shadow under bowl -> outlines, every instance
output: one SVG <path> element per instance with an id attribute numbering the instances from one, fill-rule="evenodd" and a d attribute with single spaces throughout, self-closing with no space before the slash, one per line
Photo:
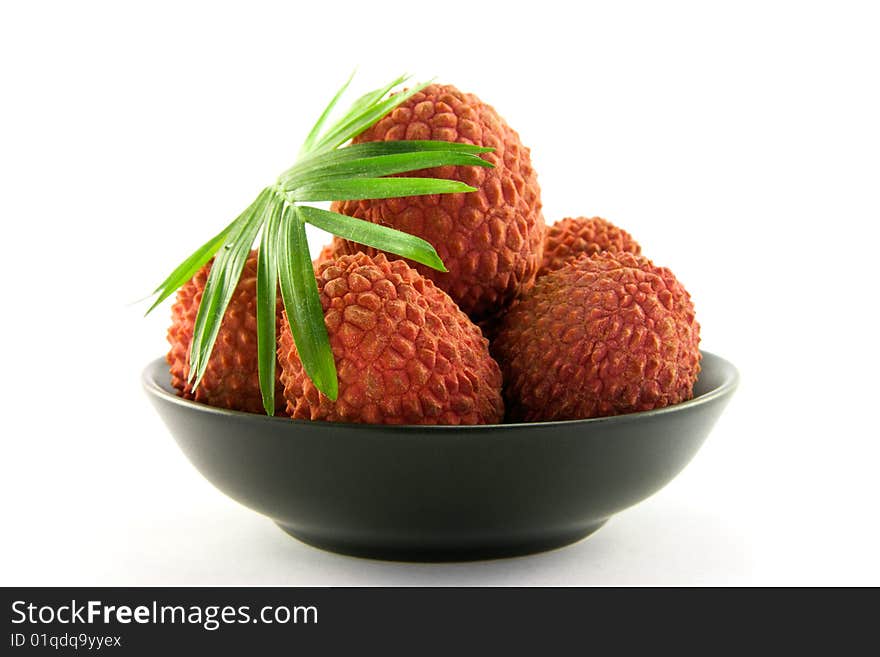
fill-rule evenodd
<path id="1" fill-rule="evenodd" d="M 694 456 L 737 387 L 738 373 L 732 363 L 705 351 L 694 399 L 659 410 L 584 420 L 469 426 L 395 426 L 294 420 L 220 409 L 180 398 L 171 386 L 167 365 L 162 357 L 149 364 L 143 374 L 144 389 L 183 452 L 206 479 L 232 499 L 274 520 L 285 532 L 308 544 L 336 552 L 365 557 L 414 561 L 471 560 L 528 554 L 563 546 L 594 533 L 610 516 L 649 497 L 674 478 Z"/>

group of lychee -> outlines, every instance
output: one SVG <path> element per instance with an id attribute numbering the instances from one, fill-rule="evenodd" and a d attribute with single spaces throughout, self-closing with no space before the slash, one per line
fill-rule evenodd
<path id="1" fill-rule="evenodd" d="M 527 147 L 491 106 L 450 86 L 432 85 L 408 99 L 354 141 L 435 139 L 495 148 L 484 156 L 495 168 L 446 167 L 421 174 L 458 180 L 477 188 L 476 192 L 335 203 L 332 210 L 419 236 L 433 245 L 448 271 L 444 273 L 335 237 L 314 263 L 318 288 L 339 379 L 339 396 L 334 402 L 317 389 L 305 373 L 279 302 L 276 413 L 298 419 L 393 424 L 482 424 L 579 419 L 649 410 L 689 400 L 700 369 L 699 330 L 690 296 L 669 270 L 652 264 L 629 233 L 600 218 L 566 218 L 547 228 L 542 213 L 540 192 Z M 251 254 L 225 316 L 205 374 L 194 394 L 187 381 L 194 321 L 211 262 L 180 289 L 172 311 L 168 356 L 173 384 L 184 397 L 216 406 L 257 413 L 263 412 L 258 373 L 256 318 L 256 253 Z"/>

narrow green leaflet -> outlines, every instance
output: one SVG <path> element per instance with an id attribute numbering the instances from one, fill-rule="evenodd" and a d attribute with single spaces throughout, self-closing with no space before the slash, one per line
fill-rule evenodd
<path id="1" fill-rule="evenodd" d="M 264 220 L 264 212 L 273 193 L 270 188 L 266 188 L 238 220 L 222 247 L 217 253 L 206 283 L 195 321 L 193 338 L 190 354 L 190 368 L 189 379 L 194 390 L 203 376 L 227 307 L 238 282 L 251 247 Z"/>
<path id="2" fill-rule="evenodd" d="M 373 125 L 393 109 L 426 87 L 430 83 L 423 83 L 397 94 L 373 105 L 360 114 L 343 123 L 339 124 L 327 132 L 316 145 L 314 150 L 320 150 L 337 148 L 347 141 L 353 138 Z"/>
<path id="3" fill-rule="evenodd" d="M 212 257 L 220 247 L 227 236 L 242 216 L 240 216 L 219 233 L 183 261 L 156 289 L 152 294 L 158 294 L 157 298 L 144 315 L 147 315 L 185 283 Z"/>
<path id="4" fill-rule="evenodd" d="M 345 163 L 338 163 L 316 167 L 282 186 L 285 192 L 294 193 L 297 188 L 317 181 L 364 177 L 379 177 L 448 165 L 494 167 L 491 163 L 475 155 L 442 151 L 428 151 L 424 152 L 403 153 L 355 159 Z"/>
<path id="5" fill-rule="evenodd" d="M 310 156 L 287 170 L 279 176 L 279 183 L 283 186 L 291 181 L 316 169 L 346 163 L 353 160 L 386 155 L 421 152 L 434 152 L 441 151 L 451 153 L 465 153 L 475 155 L 495 151 L 490 147 L 481 147 L 468 144 L 438 141 L 401 140 L 382 142 L 368 142 L 357 144 L 352 144 L 342 148 Z"/>
<path id="6" fill-rule="evenodd" d="M 299 212 L 308 223 L 346 239 L 392 253 L 420 263 L 442 272 L 447 271 L 436 251 L 430 243 L 420 238 L 398 230 L 345 215 L 307 206 L 299 206 Z"/>
<path id="7" fill-rule="evenodd" d="M 348 140 L 345 138 L 334 144 L 333 140 L 350 132 L 350 126 L 360 120 L 372 111 L 393 88 L 409 80 L 409 75 L 403 74 L 385 86 L 369 92 L 355 100 L 344 115 L 328 130 L 315 148 L 319 151 L 333 149 Z M 398 99 L 392 107 L 404 101 Z M 353 133 L 352 137 L 359 133 Z"/>
<path id="8" fill-rule="evenodd" d="M 357 178 L 353 179 L 320 181 L 297 188 L 292 200 L 299 202 L 315 201 L 355 200 L 389 198 L 434 194 L 460 193 L 476 191 L 476 188 L 457 181 L 431 178 Z"/>
<path id="9" fill-rule="evenodd" d="M 338 395 L 338 382 L 335 364 L 326 328 L 315 275 L 309 253 L 304 223 L 298 213 L 300 209 L 286 204 L 281 219 L 281 226 L 278 247 L 278 268 L 283 301 L 298 354 L 306 373 L 318 389 L 334 402 Z"/>
<path id="10" fill-rule="evenodd" d="M 354 70 L 348 79 L 337 92 L 325 109 L 310 132 L 302 146 L 300 152 L 301 156 L 310 152 L 314 144 L 317 140 L 327 120 L 343 94 L 348 88 L 354 76 Z"/>
<path id="11" fill-rule="evenodd" d="M 403 74 L 388 84 L 380 88 L 364 94 L 353 102 L 344 118 L 339 121 L 346 120 L 361 113 L 381 100 L 389 92 L 394 88 L 410 79 L 411 75 L 407 74 Z"/>
<path id="12" fill-rule="evenodd" d="M 274 415 L 275 408 L 276 348 L 276 302 L 278 282 L 276 253 L 277 255 L 278 228 L 280 224 L 283 202 L 277 195 L 273 195 L 267 214 L 268 218 L 263 228 L 257 263 L 257 305 L 256 312 L 259 380 L 264 408 L 268 415 Z"/>

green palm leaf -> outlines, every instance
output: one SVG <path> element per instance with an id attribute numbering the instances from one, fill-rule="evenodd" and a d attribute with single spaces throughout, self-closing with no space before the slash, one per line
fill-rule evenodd
<path id="1" fill-rule="evenodd" d="M 314 272 L 310 258 L 303 220 L 298 215 L 298 209 L 288 204 L 282 213 L 278 255 L 282 297 L 297 351 L 305 372 L 319 390 L 332 400 L 336 400 L 338 393 L 338 383 L 335 363 L 330 345 Z"/>
<path id="2" fill-rule="evenodd" d="M 257 337 L 259 378 L 264 409 L 268 415 L 274 415 L 275 409 L 276 347 L 276 303 L 278 283 L 277 256 L 278 231 L 284 202 L 274 196 L 262 234 L 258 256 L 257 275 Z"/>
<path id="3" fill-rule="evenodd" d="M 296 163 L 281 174 L 274 186 L 265 188 L 242 214 L 183 261 L 154 291 L 156 298 L 148 313 L 168 297 L 214 257 L 196 317 L 190 353 L 190 383 L 195 390 L 204 375 L 225 313 L 237 286 L 248 254 L 261 230 L 257 267 L 257 334 L 260 387 L 266 413 L 275 413 L 276 332 L 277 291 L 279 287 L 291 330 L 304 370 L 321 392 L 334 401 L 338 393 L 338 381 L 304 229 L 305 221 L 339 236 L 446 271 L 433 246 L 419 238 L 387 227 L 301 204 L 312 201 L 351 200 L 468 192 L 475 189 L 458 181 L 417 177 L 384 177 L 446 166 L 493 166 L 478 156 L 493 149 L 464 144 L 435 141 L 397 141 L 342 145 L 377 122 L 390 111 L 425 87 L 427 82 L 388 97 L 389 92 L 410 78 L 402 75 L 390 83 L 361 96 L 336 121 L 330 119 L 352 79 L 348 80 L 330 101 L 305 140 Z"/>
<path id="4" fill-rule="evenodd" d="M 230 232 L 241 217 L 239 217 L 228 226 L 189 256 L 157 287 L 153 294 L 158 296 L 145 314 L 148 314 L 186 282 L 192 278 L 194 274 L 212 258 Z"/>
<path id="5" fill-rule="evenodd" d="M 351 179 L 318 181 L 301 186 L 295 192 L 294 200 L 298 202 L 316 201 L 356 200 L 390 198 L 432 194 L 460 193 L 476 191 L 473 187 L 458 181 L 430 178 L 405 178 L 355 178 Z"/>
<path id="6" fill-rule="evenodd" d="M 330 115 L 342 96 L 349 86 L 354 76 L 354 71 L 348 79 L 337 92 L 325 109 L 312 129 L 303 144 L 300 151 L 300 155 L 310 152 L 319 135 Z"/>
<path id="7" fill-rule="evenodd" d="M 430 83 L 426 82 L 379 102 L 372 104 L 362 111 L 353 113 L 327 132 L 319 141 L 316 146 L 316 150 L 332 149 L 340 146 L 375 124 L 395 107 L 408 99 L 426 87 Z"/>
<path id="8" fill-rule="evenodd" d="M 190 367 L 189 380 L 194 390 L 203 376 L 227 307 L 237 285 L 243 268 L 254 240 L 265 218 L 265 211 L 273 194 L 271 188 L 266 188 L 238 220 L 221 248 L 217 253 L 206 283 L 195 321 L 193 338 L 190 354 Z"/>
<path id="9" fill-rule="evenodd" d="M 494 167 L 491 163 L 472 154 L 443 151 L 427 151 L 384 155 L 356 159 L 343 163 L 336 163 L 315 167 L 306 174 L 301 175 L 281 188 L 294 195 L 298 187 L 318 181 L 365 177 L 379 177 L 449 165 L 464 166 L 477 166 L 489 168 Z"/>
<path id="10" fill-rule="evenodd" d="M 442 261 L 431 244 L 420 238 L 398 230 L 345 215 L 307 206 L 299 206 L 299 212 L 307 222 L 317 227 L 354 242 L 370 246 L 413 260 L 442 272 L 447 271 Z"/>
<path id="11" fill-rule="evenodd" d="M 279 184 L 283 187 L 291 181 L 316 169 L 340 165 L 359 159 L 388 155 L 423 152 L 432 152 L 463 153 L 475 155 L 492 152 L 492 148 L 460 143 L 437 141 L 401 140 L 402 141 L 370 142 L 349 145 L 343 148 L 309 156 L 287 170 L 279 176 Z M 493 166 L 487 161 L 486 165 Z"/>

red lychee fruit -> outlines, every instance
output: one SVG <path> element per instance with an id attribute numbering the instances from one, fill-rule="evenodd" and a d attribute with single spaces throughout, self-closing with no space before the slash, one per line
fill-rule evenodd
<path id="1" fill-rule="evenodd" d="M 643 411 L 675 404 L 691 398 L 700 367 L 699 328 L 689 294 L 668 269 L 655 266 L 648 259 L 633 254 L 604 252 L 581 258 L 539 278 L 534 287 L 504 317 L 493 345 L 493 353 L 499 360 L 504 374 L 506 402 L 510 419 L 526 421 L 578 419 Z"/>
<path id="2" fill-rule="evenodd" d="M 338 374 L 339 392 L 335 402 L 319 392 L 305 373 L 284 315 L 278 350 L 288 414 L 293 418 L 346 422 L 400 424 L 480 424 L 501 422 L 503 415 L 500 368 L 488 353 L 488 341 L 446 294 L 402 260 L 388 261 L 382 253 L 372 257 L 359 253 L 321 264 L 316 278 Z"/>
<path id="3" fill-rule="evenodd" d="M 508 126 L 495 110 L 474 95 L 463 93 L 454 87 L 433 84 L 416 94 L 354 140 L 355 143 L 388 140 L 439 140 L 493 147 L 495 151 L 481 156 L 495 165 L 494 169 L 474 166 L 442 167 L 409 174 L 458 180 L 477 188 L 477 192 L 374 200 L 337 202 L 332 206 L 335 211 L 392 227 L 425 239 L 434 246 L 449 272 L 443 273 L 412 263 L 421 273 L 450 295 L 463 311 L 476 320 L 505 309 L 516 296 L 531 287 L 540 264 L 545 225 L 541 209 L 540 191 L 528 148 L 523 146 L 517 133 Z M 344 253 L 365 252 L 373 256 L 377 250 L 357 244 L 348 243 Z"/>
<path id="4" fill-rule="evenodd" d="M 544 240 L 543 261 L 537 276 L 543 275 L 575 260 L 582 255 L 592 255 L 604 251 L 615 253 L 626 252 L 637 255 L 641 254 L 641 247 L 629 233 L 600 217 L 579 217 L 575 218 L 564 218 L 548 228 Z"/>
<path id="5" fill-rule="evenodd" d="M 195 319 L 213 260 L 201 268 L 192 278 L 180 288 L 172 308 L 172 323 L 166 336 L 171 346 L 166 358 L 170 366 L 173 386 L 178 389 L 183 397 L 214 406 L 256 413 L 265 413 L 259 384 L 256 316 L 256 295 L 257 253 L 253 250 L 248 257 L 223 319 L 204 375 L 195 393 L 187 380 L 190 370 L 189 352 L 193 337 Z M 279 369 L 276 364 L 276 412 L 284 407 Z"/>

